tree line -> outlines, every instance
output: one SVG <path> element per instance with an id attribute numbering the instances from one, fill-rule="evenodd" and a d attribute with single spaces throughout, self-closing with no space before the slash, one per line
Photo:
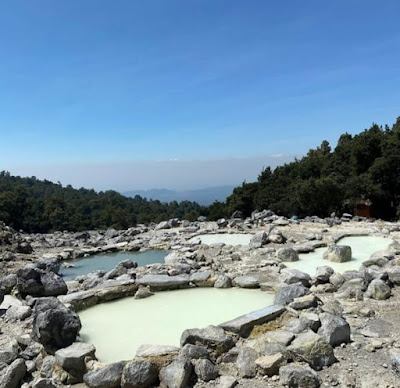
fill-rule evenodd
<path id="1" fill-rule="evenodd" d="M 26 177 L 12 176 L 9 172 L 3 171 L 0 174 L 0 219 L 17 230 L 21 229 L 28 232 L 38 232 L 42 233 L 59 230 L 77 231 L 81 230 L 104 229 L 111 227 L 123 229 L 142 223 L 158 222 L 172 218 L 195 220 L 202 214 L 202 207 L 197 203 L 186 201 L 178 203 L 174 201 L 166 204 L 156 200 L 148 200 L 140 197 L 128 198 L 115 191 L 104 191 L 98 192 L 84 188 L 76 189 L 69 185 L 65 187 L 58 183 L 54 183 L 47 180 L 40 180 L 35 177 Z"/>
<path id="2" fill-rule="evenodd" d="M 262 170 L 256 182 L 244 183 L 235 189 L 225 202 L 215 202 L 208 207 L 203 207 L 196 203 L 190 201 L 163 203 L 157 200 L 148 200 L 139 196 L 128 198 L 115 191 L 96 191 L 82 188 L 77 189 L 37 178 L 13 176 L 7 171 L 0 172 L 0 219 L 17 230 L 22 229 L 28 232 L 46 232 L 58 230 L 78 231 L 82 230 L 114 228 L 123 229 L 141 223 L 158 222 L 172 218 L 195 220 L 202 214 L 213 220 L 229 216 L 238 209 L 247 217 L 255 210 L 270 209 L 280 215 L 304 217 L 308 215 L 328 216 L 333 212 L 339 213 L 346 212 L 353 213 L 357 202 L 362 198 L 370 200 L 372 204 L 373 216 L 378 218 L 389 219 L 400 217 L 400 116 L 394 125 L 382 127 L 376 124 L 354 136 L 347 133 L 340 136 L 336 146 L 333 150 L 327 141 L 323 141 L 319 147 L 312 149 L 302 158 L 275 168 L 266 167 Z"/>
<path id="3" fill-rule="evenodd" d="M 247 216 L 255 209 L 269 209 L 286 216 L 296 215 L 302 217 L 309 215 L 328 216 L 333 212 L 339 213 L 348 212 L 353 214 L 358 200 L 367 199 L 372 203 L 372 215 L 377 218 L 392 219 L 400 217 L 400 116 L 393 126 L 381 126 L 375 124 L 354 136 L 347 133 L 342 134 L 333 150 L 326 140 L 319 147 L 312 149 L 302 158 L 275 168 L 266 167 L 260 174 L 256 182 L 243 184 L 236 188 L 223 206 L 226 214 L 239 209 Z M 214 204 L 216 208 L 221 208 L 221 204 Z"/>

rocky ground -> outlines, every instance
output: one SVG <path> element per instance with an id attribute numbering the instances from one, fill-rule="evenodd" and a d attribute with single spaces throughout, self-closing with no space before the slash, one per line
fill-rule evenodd
<path id="1" fill-rule="evenodd" d="M 335 244 L 341 236 L 366 234 L 388 237 L 392 240 L 400 239 L 400 224 L 377 221 L 372 222 L 347 215 L 325 219 L 310 217 L 304 220 L 288 220 L 269 211 L 253 213 L 252 218 L 244 220 L 239 213 L 230 220 L 188 222 L 171 220 L 155 225 L 142 225 L 122 231 L 112 230 L 46 234 L 25 234 L 0 224 L 0 303 L 5 297 L 0 314 L 0 387 L 51 387 L 72 385 L 78 387 L 217 387 L 334 387 L 400 387 L 400 323 L 399 316 L 400 252 L 400 244 L 394 243 L 364 262 L 359 271 L 348 271 L 343 274 L 335 273 L 329 266 L 329 261 L 348 261 L 349 251 Z M 276 292 L 273 306 L 219 326 L 186 330 L 182 335 L 181 348 L 154 346 L 142 347 L 132 361 L 106 365 L 96 362 L 94 346 L 79 341 L 80 320 L 75 312 L 96 304 L 130 295 L 142 298 L 164 290 L 192 287 L 211 287 L 228 288 L 234 286 Z M 163 263 L 139 268 L 128 259 L 107 273 L 98 271 L 66 283 L 57 274 L 64 260 L 103 252 L 147 250 L 145 249 L 167 249 L 171 252 Z M 322 266 L 313 277 L 300 271 L 285 269 L 285 262 L 298 260 L 298 253 L 308 252 L 326 245 L 327 266 Z M 251 233 L 250 246 L 200 245 L 195 236 L 205 233 Z"/>

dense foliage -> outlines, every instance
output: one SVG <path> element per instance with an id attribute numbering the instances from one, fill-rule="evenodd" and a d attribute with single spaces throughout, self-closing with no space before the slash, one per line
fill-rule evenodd
<path id="1" fill-rule="evenodd" d="M 323 141 L 320 147 L 311 150 L 301 159 L 278 167 L 272 170 L 268 167 L 263 170 L 256 183 L 243 183 L 241 187 L 236 188 L 227 200 L 225 215 L 239 209 L 247 216 L 252 210 L 265 208 L 287 216 L 297 215 L 301 217 L 308 215 L 328 216 L 333 212 L 354 212 L 356 203 L 362 198 L 372 201 L 372 215 L 384 219 L 400 217 L 400 116 L 392 127 L 387 126 L 383 128 L 375 124 L 368 129 L 355 136 L 346 133 L 340 136 L 336 148 L 332 151 L 328 141 Z"/>
<path id="2" fill-rule="evenodd" d="M 72 231 L 109 228 L 107 227 L 125 228 L 141 223 L 157 222 L 175 217 L 184 219 L 195 220 L 202 212 L 202 208 L 196 203 L 185 201 L 179 203 L 173 202 L 166 204 L 157 201 L 147 200 L 140 197 L 128 198 L 114 191 L 97 192 L 86 189 L 75 189 L 70 186 L 64 187 L 46 180 L 42 181 L 35 178 L 22 178 L 3 171 L 0 175 L 0 220 L 15 228 L 31 232 L 45 232 L 57 230 L 68 230 Z"/>

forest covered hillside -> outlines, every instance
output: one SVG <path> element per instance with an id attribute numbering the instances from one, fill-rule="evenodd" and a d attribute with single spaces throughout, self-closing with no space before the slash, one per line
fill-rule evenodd
<path id="1" fill-rule="evenodd" d="M 311 150 L 302 158 L 273 169 L 265 168 L 254 183 L 244 183 L 234 190 L 224 206 L 226 214 L 239 209 L 247 216 L 255 209 L 270 209 L 279 214 L 290 216 L 295 215 L 302 217 L 309 215 L 328 216 L 333 212 L 348 212 L 353 213 L 356 205 L 361 199 L 368 200 L 371 204 L 372 216 L 385 219 L 400 217 L 400 116 L 392 127 L 375 125 L 354 136 L 347 133 L 341 135 L 334 150 L 326 140 L 318 147 Z"/>
<path id="2" fill-rule="evenodd" d="M 45 180 L 39 180 L 34 177 L 24 178 L 12 175 L 4 171 L 0 173 L 0 219 L 12 227 L 30 232 L 45 232 L 57 230 L 77 230 L 100 229 L 111 227 L 123 229 L 139 223 L 157 222 L 173 218 L 187 219 L 193 222 L 200 215 L 204 215 L 213 220 L 223 217 L 229 217 L 234 211 L 238 210 L 248 217 L 253 210 L 271 209 L 278 214 L 289 216 L 295 215 L 302 217 L 309 215 L 328 216 L 333 212 L 348 212 L 353 213 L 357 202 L 363 199 L 372 203 L 372 216 L 385 219 L 400 217 L 400 117 L 394 125 L 382 127 L 376 124 L 354 136 L 347 133 L 341 135 L 334 150 L 326 140 L 319 147 L 312 149 L 302 158 L 278 167 L 273 170 L 268 167 L 261 172 L 256 182 L 244 183 L 235 189 L 225 202 L 215 202 L 207 208 L 190 201 L 163 203 L 157 200 L 148 200 L 138 196 L 128 198 L 114 191 L 97 192 L 93 190 L 82 188 L 78 189 Z"/>

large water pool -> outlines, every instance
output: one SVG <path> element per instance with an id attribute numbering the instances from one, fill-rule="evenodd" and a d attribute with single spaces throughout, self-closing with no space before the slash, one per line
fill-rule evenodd
<path id="1" fill-rule="evenodd" d="M 69 260 L 62 262 L 68 265 L 74 265 L 68 268 L 63 265 L 61 266 L 60 273 L 66 281 L 75 279 L 77 276 L 84 275 L 97 270 L 110 271 L 120 262 L 128 259 L 137 262 L 139 266 L 143 266 L 158 263 L 164 263 L 164 258 L 168 255 L 169 251 L 157 250 L 151 250 L 144 252 L 122 252 L 110 254 L 100 254 L 74 260 Z"/>
<path id="2" fill-rule="evenodd" d="M 348 270 L 358 270 L 363 261 L 369 259 L 372 254 L 378 251 L 386 249 L 392 240 L 386 238 L 374 236 L 355 236 L 353 237 L 346 237 L 339 240 L 336 244 L 339 245 L 349 245 L 352 249 L 352 260 L 347 262 L 341 263 L 332 262 L 323 259 L 323 254 L 327 249 L 328 247 L 318 248 L 313 252 L 299 255 L 299 261 L 293 262 L 286 262 L 285 264 L 288 268 L 292 268 L 300 270 L 314 276 L 317 267 L 326 265 L 331 267 L 336 271 L 342 273 Z"/>
<path id="3" fill-rule="evenodd" d="M 190 328 L 202 328 L 212 324 L 217 325 L 242 315 L 265 307 L 273 303 L 273 295 L 259 290 L 250 290 L 233 288 L 229 289 L 201 288 L 160 292 L 148 298 L 136 300 L 131 297 L 95 306 L 79 313 L 82 324 L 81 336 L 86 341 L 95 345 L 97 350 L 96 354 L 100 361 L 109 362 L 132 359 L 141 344 L 153 344 L 179 346 L 180 338 L 183 331 Z"/>
<path id="4" fill-rule="evenodd" d="M 223 233 L 219 234 L 209 234 L 199 235 L 194 237 L 189 241 L 194 242 L 200 240 L 202 244 L 209 245 L 221 243 L 228 245 L 249 245 L 250 241 L 253 236 L 252 234 L 238 234 Z"/>

